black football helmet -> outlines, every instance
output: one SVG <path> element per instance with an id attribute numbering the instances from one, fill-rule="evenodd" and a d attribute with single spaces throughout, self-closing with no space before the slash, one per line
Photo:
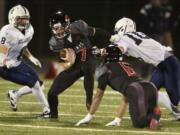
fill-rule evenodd
<path id="1" fill-rule="evenodd" d="M 68 15 L 62 11 L 59 10 L 53 14 L 50 18 L 49 23 L 50 29 L 51 27 L 52 32 L 55 36 L 56 37 L 61 39 L 67 36 L 68 34 L 69 36 L 70 30 L 70 20 Z M 58 29 L 60 29 L 61 32 L 60 33 Z"/>

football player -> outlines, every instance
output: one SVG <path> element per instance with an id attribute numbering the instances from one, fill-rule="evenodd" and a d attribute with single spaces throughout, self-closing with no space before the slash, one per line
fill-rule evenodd
<path id="1" fill-rule="evenodd" d="M 97 43 L 97 41 L 99 46 L 109 45 L 109 40 L 111 36 L 110 34 L 99 28 L 91 27 L 87 25 L 87 23 L 82 20 L 78 20 L 71 23 L 70 24 L 70 20 L 69 16 L 64 12 L 59 10 L 53 14 L 50 18 L 50 27 L 52 31 L 52 36 L 49 42 L 50 46 L 50 50 L 54 51 L 52 52 L 57 52 L 57 53 L 59 57 L 59 51 L 60 53 L 63 48 L 67 48 L 70 50 L 69 51 L 63 60 L 61 54 L 59 60 L 61 66 L 64 71 L 60 72 L 55 79 L 48 93 L 48 100 L 50 107 L 51 112 L 49 116 L 52 118 L 57 118 L 58 116 L 58 108 L 57 110 L 58 102 L 58 97 L 56 97 L 69 87 L 77 80 L 81 77 L 83 76 L 84 78 L 84 86 L 86 94 L 86 106 L 88 110 L 89 110 L 92 100 L 94 84 L 94 72 L 95 68 L 94 57 L 92 54 L 92 44 Z"/>
<path id="2" fill-rule="evenodd" d="M 158 89 L 165 87 L 166 90 L 171 102 L 171 108 L 174 116 L 177 120 L 180 119 L 180 112 L 178 108 L 178 104 L 180 100 L 180 64 L 178 60 L 172 53 L 172 49 L 164 46 L 159 43 L 141 32 L 137 32 L 136 29 L 136 25 L 134 21 L 128 18 L 123 18 L 119 20 L 118 20 L 115 25 L 114 31 L 116 34 L 111 37 L 111 41 L 119 47 L 123 54 L 137 58 L 139 58 L 150 64 L 154 65 L 156 68 L 152 74 L 151 80 L 155 85 Z M 161 96 L 158 97 L 161 99 Z"/>
<path id="3" fill-rule="evenodd" d="M 93 100 L 89 113 L 81 120 L 76 124 L 76 126 L 80 126 L 82 124 L 86 124 L 90 122 L 93 118 L 95 113 L 98 108 L 105 91 L 107 85 L 108 85 L 113 89 L 123 94 L 124 99 L 122 103 L 121 101 L 121 105 L 117 114 L 117 117 L 111 122 L 106 125 L 108 126 L 119 126 L 121 121 L 121 119 L 124 114 L 126 107 L 126 105 L 129 101 L 129 110 L 132 121 L 134 127 L 139 128 L 143 128 L 150 125 L 150 129 L 154 130 L 158 128 L 160 116 L 160 110 L 158 106 L 157 105 L 157 92 L 156 88 L 153 84 L 149 82 L 145 82 L 139 79 L 136 72 L 126 63 L 123 62 L 112 62 L 117 60 L 119 61 L 119 58 L 115 59 L 110 55 L 108 54 L 105 58 L 105 64 L 102 64 L 96 69 L 101 71 L 97 73 L 96 77 L 98 81 L 98 88 Z M 110 51 L 113 52 L 113 55 L 117 55 L 114 53 L 116 52 L 120 49 L 114 49 L 108 48 L 109 51 L 106 51 L 109 53 Z"/>
<path id="4" fill-rule="evenodd" d="M 16 5 L 10 9 L 8 17 L 10 23 L 4 26 L 3 26 L 0 32 L 0 76 L 5 79 L 25 86 L 17 90 L 10 90 L 8 91 L 8 95 L 12 109 L 15 111 L 17 110 L 17 102 L 20 97 L 26 94 L 33 93 L 41 104 L 43 108 L 43 113 L 49 113 L 49 106 L 45 96 L 43 92 L 43 87 L 44 89 L 43 83 L 39 78 L 36 72 L 28 65 L 27 65 L 23 59 L 23 55 L 25 55 L 31 62 L 37 66 L 41 67 L 41 65 L 40 61 L 33 56 L 28 49 L 28 44 L 31 40 L 34 34 L 34 30 L 31 24 L 30 23 L 30 16 L 29 12 L 27 8 L 21 5 Z"/>
<path id="5" fill-rule="evenodd" d="M 94 28 L 87 25 L 87 23 L 82 20 L 78 20 L 71 23 L 70 24 L 70 19 L 69 17 L 65 12 L 61 11 L 56 11 L 50 18 L 50 27 L 52 31 L 52 35 L 53 35 L 49 42 L 50 46 L 50 49 L 55 52 L 59 55 L 60 50 L 64 48 L 70 48 L 68 49 L 72 51 L 66 54 L 70 54 L 72 57 L 76 56 L 75 61 L 71 62 L 68 59 L 68 57 L 63 58 L 65 59 L 60 58 L 60 62 L 62 67 L 66 66 L 65 67 L 64 71 L 58 74 L 54 80 L 52 85 L 48 93 L 48 100 L 50 107 L 50 118 L 57 118 L 58 116 L 58 95 L 60 94 L 69 87 L 77 80 L 81 77 L 84 76 L 84 86 L 86 93 L 86 106 L 88 110 L 90 106 L 92 101 L 92 100 L 94 84 L 94 58 L 91 52 L 92 45 L 89 39 L 91 37 L 92 37 L 99 32 Z M 108 41 L 110 38 L 109 36 Z"/>

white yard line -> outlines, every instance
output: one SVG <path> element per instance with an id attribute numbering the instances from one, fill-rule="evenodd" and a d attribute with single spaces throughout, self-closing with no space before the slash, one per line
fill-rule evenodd
<path id="1" fill-rule="evenodd" d="M 85 104 L 76 103 L 72 104 L 74 103 L 60 103 L 60 105 L 65 106 L 85 106 Z M 37 105 L 35 104 L 39 105 L 39 103 L 37 102 L 30 102 L 22 101 L 17 103 L 22 104 L 34 104 Z M 114 108 L 115 107 L 116 108 L 120 106 L 118 105 L 106 105 L 104 104 L 99 106 L 104 107 L 109 107 Z M 9 103 L 9 101 L 0 101 L 0 103 Z M 163 110 L 168 110 L 166 108 L 162 107 L 160 108 Z"/>
<path id="2" fill-rule="evenodd" d="M 0 126 L 3 127 L 9 127 L 24 128 L 40 129 L 50 129 L 61 130 L 62 133 L 62 130 L 70 130 L 75 131 L 90 132 L 101 132 L 116 133 L 127 133 L 142 134 L 161 134 L 176 135 L 180 135 L 180 133 L 176 132 L 165 132 L 145 131 L 137 130 L 139 131 L 133 130 L 122 130 L 124 129 L 116 130 L 109 130 L 105 129 L 89 128 L 73 127 L 60 127 L 44 126 L 39 126 L 29 125 L 13 124 L 1 124 L 0 122 Z"/>
<path id="3" fill-rule="evenodd" d="M 37 115 L 41 113 L 42 112 L 19 112 L 5 111 L 0 111 L 0 116 L 6 114 L 11 114 L 26 115 L 37 114 Z M 76 117 L 83 117 L 81 118 L 85 117 L 86 114 L 82 115 L 83 114 L 71 113 L 67 113 L 63 112 L 65 113 L 60 113 L 59 116 L 63 116 Z M 116 116 L 114 115 L 109 116 L 105 115 L 98 115 L 98 114 L 94 117 L 99 118 L 112 118 L 112 119 Z M 161 118 L 161 120 L 165 121 L 169 121 L 174 119 L 172 118 Z M 130 117 L 126 116 L 127 117 L 123 117 L 123 119 L 130 119 Z M 18 116 L 13 116 L 16 117 Z"/>
<path id="4" fill-rule="evenodd" d="M 65 106 L 85 106 L 85 104 L 76 103 L 72 104 L 74 103 L 67 103 L 69 104 L 65 103 L 60 103 L 60 105 Z M 29 102 L 24 101 L 20 101 L 20 102 L 17 103 L 20 104 L 30 104 L 37 105 L 35 104 L 39 105 L 39 103 L 37 102 L 33 102 L 27 101 Z M 116 108 L 120 106 L 118 105 L 103 105 L 105 104 L 99 106 L 104 107 L 108 107 L 112 108 L 116 107 Z M 9 101 L 0 101 L 0 103 L 9 103 Z M 160 109 L 164 110 L 167 108 L 162 108 Z"/>

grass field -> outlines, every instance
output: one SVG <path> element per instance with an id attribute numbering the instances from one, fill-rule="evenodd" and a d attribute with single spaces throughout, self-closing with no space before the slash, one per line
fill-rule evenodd
<path id="1" fill-rule="evenodd" d="M 109 135 L 109 134 L 113 135 L 117 135 L 121 134 L 122 135 L 127 134 L 132 135 L 138 134 L 136 135 L 143 134 L 156 134 L 156 135 L 160 134 L 175 135 L 180 134 L 180 121 L 173 121 L 169 111 L 163 108 L 162 109 L 162 116 L 160 130 L 155 132 L 150 131 L 147 129 L 136 129 L 132 127 L 130 119 L 128 113 L 128 109 L 122 123 L 120 127 L 104 127 L 105 124 L 113 119 L 119 103 L 121 96 L 117 93 L 109 89 L 107 90 L 102 103 L 98 111 L 94 120 L 90 124 L 79 127 L 75 127 L 74 124 L 79 120 L 85 116 L 86 112 L 84 91 L 82 85 L 82 81 L 76 82 L 72 87 L 67 90 L 59 97 L 60 101 L 59 110 L 59 114 L 60 116 L 58 120 L 54 120 L 44 119 L 37 118 L 37 115 L 41 113 L 41 107 L 36 101 L 35 97 L 31 94 L 23 96 L 19 101 L 18 106 L 18 112 L 12 112 L 8 101 L 6 95 L 7 90 L 12 89 L 18 89 L 20 86 L 17 85 L 4 80 L 0 80 L 0 135 Z M 46 94 L 52 82 L 51 80 L 45 80 L 45 90 Z"/>

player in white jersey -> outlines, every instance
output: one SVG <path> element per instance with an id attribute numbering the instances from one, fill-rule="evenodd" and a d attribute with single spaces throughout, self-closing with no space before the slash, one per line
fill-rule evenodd
<path id="1" fill-rule="evenodd" d="M 29 19 L 30 19 L 30 15 L 28 10 L 24 6 L 18 5 L 11 8 L 8 15 L 9 23 L 3 27 L 2 28 L 0 32 L 0 76 L 5 79 L 24 86 L 17 91 L 13 90 L 9 90 L 8 92 L 8 96 L 11 104 L 12 109 L 15 111 L 17 110 L 17 102 L 19 98 L 23 95 L 30 93 L 33 93 L 41 104 L 43 108 L 43 113 L 41 114 L 48 113 L 49 113 L 49 106 L 45 96 L 43 92 L 43 83 L 39 78 L 36 72 L 28 65 L 23 61 L 23 55 L 24 55 L 33 63 L 37 66 L 41 67 L 41 64 L 38 59 L 35 58 L 30 52 L 27 47 L 28 44 L 31 40 L 34 34 L 34 31 Z"/>
<path id="2" fill-rule="evenodd" d="M 110 40 L 121 50 L 123 54 L 144 60 L 147 63 L 154 65 L 156 68 L 152 74 L 151 82 L 153 82 L 159 90 L 162 86 L 163 87 L 165 88 L 170 99 L 171 103 L 170 103 L 168 98 L 164 97 L 164 95 L 163 94 L 159 92 L 159 102 L 164 103 L 165 106 L 171 110 L 172 110 L 173 114 L 178 121 L 180 118 L 180 112 L 178 108 L 178 104 L 180 99 L 180 64 L 176 57 L 170 52 L 171 49 L 162 45 L 148 36 L 141 32 L 136 32 L 136 27 L 135 22 L 128 18 L 123 18 L 119 20 L 118 20 L 115 26 L 115 30 L 116 34 L 112 36 Z"/>

